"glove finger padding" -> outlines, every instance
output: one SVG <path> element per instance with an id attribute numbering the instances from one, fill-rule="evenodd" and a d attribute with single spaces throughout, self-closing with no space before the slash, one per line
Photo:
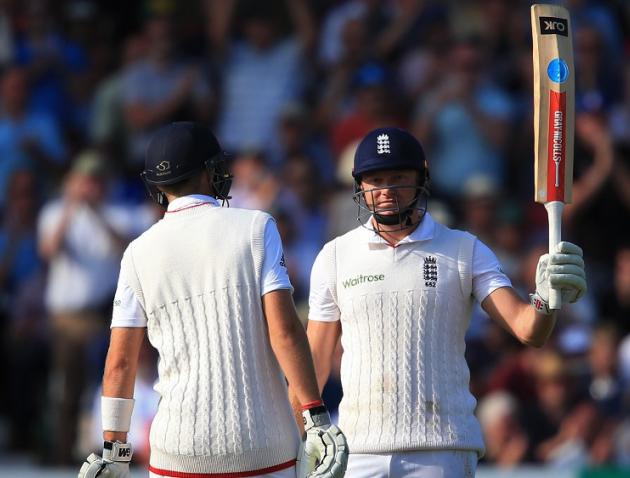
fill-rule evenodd
<path id="1" fill-rule="evenodd" d="M 88 456 L 86 460 L 82 465 L 78 474 L 78 478 L 95 478 L 98 472 L 104 468 L 105 464 L 100 456 L 93 453 Z"/>
<path id="2" fill-rule="evenodd" d="M 584 278 L 571 274 L 553 274 L 550 278 L 550 285 L 555 288 L 561 289 L 563 303 L 566 302 L 572 303 L 582 297 L 586 291 L 587 285 Z"/>
<path id="3" fill-rule="evenodd" d="M 297 477 L 303 478 L 309 475 L 310 472 L 315 469 L 320 458 L 320 454 L 315 444 L 309 441 L 308 436 L 305 441 L 301 443 L 298 455 L 297 464 Z"/>
<path id="4" fill-rule="evenodd" d="M 78 478 L 129 478 L 129 467 L 128 463 L 118 463 L 105 460 L 101 457 L 93 453 L 86 460 L 79 471 Z"/>
<path id="5" fill-rule="evenodd" d="M 313 478 L 339 478 L 343 476 L 347 467 L 348 453 L 347 443 L 344 435 L 335 425 L 331 425 L 328 429 L 320 433 L 320 438 L 324 446 L 324 455 L 316 467 L 309 476 Z"/>
<path id="6" fill-rule="evenodd" d="M 550 287 L 561 290 L 562 303 L 572 303 L 576 301 L 584 295 L 587 289 L 585 267 L 584 261 L 582 257 L 583 251 L 579 246 L 565 241 L 558 244 L 556 253 L 552 254 L 545 254 L 540 257 L 537 267 L 536 274 L 536 291 L 542 300 L 546 303 L 548 302 L 549 292 Z"/>
<path id="7" fill-rule="evenodd" d="M 587 287 L 585 270 L 582 265 L 577 265 L 572 263 L 559 264 L 549 265 L 547 269 L 549 280 L 549 285 L 554 288 L 561 289 L 562 299 L 563 303 L 573 303 L 585 294 Z M 576 257 L 581 260 L 578 256 L 572 256 Z"/>
<path id="8" fill-rule="evenodd" d="M 566 241 L 560 241 L 556 246 L 556 253 L 565 254 L 577 255 L 581 257 L 583 256 L 583 252 L 582 248 L 570 242 Z"/>
<path id="9" fill-rule="evenodd" d="M 584 261 L 581 256 L 573 254 L 565 254 L 557 253 L 549 255 L 548 264 L 551 265 L 567 265 L 572 264 L 582 268 L 586 267 Z"/>

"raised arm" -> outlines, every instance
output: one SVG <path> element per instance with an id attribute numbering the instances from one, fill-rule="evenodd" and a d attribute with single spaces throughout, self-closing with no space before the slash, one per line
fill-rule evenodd
<path id="1" fill-rule="evenodd" d="M 295 32 L 299 39 L 303 50 L 307 52 L 313 48 L 316 37 L 315 27 L 311 10 L 307 1 L 305 0 L 287 0 L 286 2 Z"/>
<path id="2" fill-rule="evenodd" d="M 539 260 L 536 272 L 536 292 L 531 296 L 530 303 L 521 299 L 512 287 L 502 287 L 495 290 L 482 301 L 481 305 L 491 318 L 499 323 L 523 343 L 531 346 L 540 347 L 544 345 L 552 332 L 556 321 L 556 312 L 549 309 L 548 304 L 549 290 L 551 286 L 561 290 L 563 304 L 574 302 L 584 295 L 587 289 L 583 258 L 581 248 L 569 242 L 560 242 L 555 253 L 542 255 Z"/>
<path id="3" fill-rule="evenodd" d="M 206 23 L 207 33 L 212 45 L 213 51 L 219 55 L 224 53 L 227 47 L 232 20 L 236 5 L 236 0 L 205 0 L 203 5 L 206 17 Z"/>
<path id="4" fill-rule="evenodd" d="M 556 322 L 556 312 L 546 315 L 537 311 L 527 302 L 520 298 L 512 287 L 502 287 L 491 293 L 482 303 L 482 307 L 490 317 L 501 325 L 523 344 L 538 347 L 543 346 L 551 334 Z"/>

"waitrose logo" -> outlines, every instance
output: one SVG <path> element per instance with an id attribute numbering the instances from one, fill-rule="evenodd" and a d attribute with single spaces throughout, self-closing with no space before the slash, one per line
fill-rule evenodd
<path id="1" fill-rule="evenodd" d="M 362 275 L 342 281 L 343 287 L 346 288 L 352 287 L 361 284 L 371 282 L 375 282 L 382 281 L 386 278 L 384 274 L 379 274 L 375 275 Z"/>

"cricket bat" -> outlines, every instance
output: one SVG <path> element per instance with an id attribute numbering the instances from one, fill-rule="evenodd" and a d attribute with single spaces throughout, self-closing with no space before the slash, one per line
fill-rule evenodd
<path id="1" fill-rule="evenodd" d="M 544 204 L 548 214 L 549 232 L 549 252 L 553 252 L 561 239 L 561 221 L 564 204 L 571 202 L 572 182 L 573 175 L 574 113 L 575 94 L 574 89 L 575 72 L 573 58 L 571 22 L 568 11 L 559 5 L 535 4 L 531 6 L 531 20 L 533 44 L 535 163 L 535 201 Z M 561 308 L 560 290 L 550 288 L 549 307 L 556 310 Z"/>

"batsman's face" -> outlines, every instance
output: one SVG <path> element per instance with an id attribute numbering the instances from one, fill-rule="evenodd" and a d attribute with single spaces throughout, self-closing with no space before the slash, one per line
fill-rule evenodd
<path id="1" fill-rule="evenodd" d="M 415 198 L 417 194 L 418 174 L 417 170 L 408 169 L 404 170 L 385 170 L 366 173 L 362 176 L 361 185 L 364 195 L 366 205 L 372 210 L 384 215 L 390 215 L 397 214 L 399 210 L 410 204 Z"/>

